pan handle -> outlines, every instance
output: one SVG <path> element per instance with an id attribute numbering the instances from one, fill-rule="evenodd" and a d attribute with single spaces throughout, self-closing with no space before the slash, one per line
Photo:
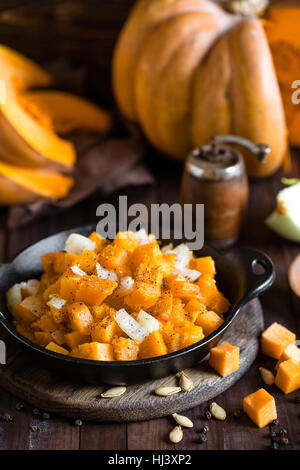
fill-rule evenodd
<path id="1" fill-rule="evenodd" d="M 258 296 L 270 287 L 273 283 L 275 279 L 275 269 L 272 260 L 265 254 L 259 251 L 244 247 L 238 249 L 239 255 L 239 259 L 243 266 L 246 277 L 246 293 L 242 300 L 243 304 Z"/>

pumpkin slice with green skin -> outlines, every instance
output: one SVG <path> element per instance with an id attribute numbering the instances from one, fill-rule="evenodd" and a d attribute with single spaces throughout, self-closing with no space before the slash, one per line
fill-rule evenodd
<path id="1" fill-rule="evenodd" d="M 85 129 L 98 132 L 105 134 L 111 129 L 111 119 L 109 114 L 99 107 L 85 99 L 65 92 L 51 90 L 43 91 L 33 91 L 27 92 L 22 95 L 21 100 L 23 107 L 36 116 L 47 125 L 51 128 L 51 124 L 46 120 L 49 119 L 52 124 L 52 129 L 59 134 L 63 135 L 78 129 Z"/>
<path id="2" fill-rule="evenodd" d="M 56 199 L 60 199 L 66 196 L 74 183 L 72 178 L 57 173 L 44 170 L 17 167 L 0 162 L 0 205 L 25 204 L 31 203 L 43 198 Z"/>
<path id="3" fill-rule="evenodd" d="M 13 88 L 14 90 L 23 91 L 33 87 L 38 87 L 49 86 L 52 82 L 52 78 L 50 74 L 34 62 L 15 51 L 3 45 L 0 45 L 0 78 L 5 84 L 6 88 Z"/>

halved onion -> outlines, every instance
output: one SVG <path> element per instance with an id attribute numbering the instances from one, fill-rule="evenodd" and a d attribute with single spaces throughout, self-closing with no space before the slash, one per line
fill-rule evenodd
<path id="1" fill-rule="evenodd" d="M 132 339 L 140 343 L 144 340 L 146 336 L 150 333 L 143 327 L 130 315 L 129 315 L 125 309 L 119 309 L 114 316 L 115 321 L 116 321 L 121 329 Z"/>
<path id="2" fill-rule="evenodd" d="M 73 233 L 71 234 L 70 234 L 66 241 L 65 246 L 65 251 L 71 254 L 78 255 L 80 255 L 83 251 L 87 249 L 91 251 L 94 251 L 96 245 L 97 244 L 88 238 L 80 234 Z"/>
<path id="3" fill-rule="evenodd" d="M 141 309 L 137 317 L 137 319 L 138 323 L 146 330 L 150 333 L 154 331 L 159 329 L 160 325 L 158 320 L 153 316 Z"/>

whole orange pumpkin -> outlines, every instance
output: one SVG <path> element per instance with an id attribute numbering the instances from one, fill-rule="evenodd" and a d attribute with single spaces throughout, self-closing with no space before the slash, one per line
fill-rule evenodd
<path id="1" fill-rule="evenodd" d="M 228 14 L 210 0 L 139 0 L 133 9 L 121 33 L 115 49 L 113 60 L 113 84 L 115 96 L 122 113 L 128 118 L 139 123 L 144 132 L 155 147 L 167 155 L 183 160 L 191 148 L 205 144 L 212 135 L 230 133 L 246 137 L 257 143 L 262 142 L 269 144 L 272 150 L 265 164 L 259 164 L 251 155 L 245 155 L 249 175 L 261 177 L 269 176 L 279 168 L 288 152 L 287 134 L 281 97 L 267 41 L 262 26 L 257 18 Z"/>

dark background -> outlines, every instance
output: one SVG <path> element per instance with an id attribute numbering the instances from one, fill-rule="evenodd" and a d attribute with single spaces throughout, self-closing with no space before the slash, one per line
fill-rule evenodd
<path id="1" fill-rule="evenodd" d="M 22 413 L 14 408 L 18 400 L 0 389 L 0 415 L 8 411 L 15 418 L 13 423 L 0 422 L 0 449 L 175 449 L 260 449 L 269 449 L 271 443 L 268 427 L 260 430 L 243 414 L 240 419 L 233 418 L 233 412 L 241 407 L 243 397 L 263 386 L 258 371 L 258 366 L 273 367 L 274 361 L 260 355 L 247 374 L 229 390 L 217 398 L 217 402 L 225 408 L 229 415 L 225 422 L 205 421 L 204 415 L 207 408 L 205 404 L 185 413 L 194 421 L 194 428 L 186 430 L 183 441 L 175 446 L 168 441 L 168 433 L 173 425 L 173 420 L 166 418 L 145 422 L 119 425 L 95 423 L 84 423 L 82 428 L 75 427 L 72 421 L 55 417 L 43 422 L 32 414 L 32 408 L 28 405 Z M 114 107 L 110 87 L 110 62 L 112 50 L 119 31 L 134 0 L 82 0 L 44 1 L 0 0 L 0 42 L 12 47 L 43 64 L 62 58 L 84 75 L 83 93 L 109 108 Z M 275 262 L 277 278 L 275 284 L 261 299 L 264 309 L 266 326 L 276 320 L 300 335 L 300 309 L 299 302 L 288 288 L 287 267 L 299 251 L 299 245 L 284 240 L 269 231 L 264 224 L 264 220 L 275 207 L 275 196 L 282 187 L 280 173 L 271 178 L 252 182 L 249 207 L 239 244 L 251 246 L 266 252 Z M 0 261 L 9 261 L 22 249 L 42 238 L 61 230 L 89 223 L 96 223 L 96 208 L 104 199 L 99 192 L 66 212 L 49 217 L 45 217 L 17 230 L 9 231 L 5 229 L 6 209 L 0 210 Z M 146 162 L 156 178 L 155 186 L 139 188 L 129 188 L 121 192 L 129 196 L 128 203 L 141 202 L 147 204 L 177 201 L 182 169 L 180 165 L 149 150 Z M 300 449 L 300 405 L 295 402 L 296 392 L 286 396 L 275 387 L 267 387 L 276 400 L 280 424 L 276 429 L 287 428 L 289 441 L 288 449 Z M 293 176 L 300 178 L 300 151 L 293 149 Z M 205 424 L 209 425 L 208 441 L 204 444 L 199 443 L 199 433 Z M 118 194 L 114 194 L 105 200 L 116 204 Z M 39 431 L 34 433 L 29 429 L 33 423 L 39 425 Z"/>

